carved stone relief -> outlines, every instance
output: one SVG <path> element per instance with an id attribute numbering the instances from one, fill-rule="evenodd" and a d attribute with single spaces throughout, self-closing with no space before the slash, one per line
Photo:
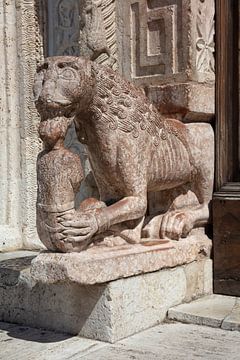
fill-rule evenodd
<path id="1" fill-rule="evenodd" d="M 80 55 L 87 57 L 92 60 L 102 64 L 105 64 L 115 69 L 117 68 L 117 59 L 116 36 L 115 7 L 115 0 L 82 0 L 80 3 Z"/>
<path id="2" fill-rule="evenodd" d="M 100 63 L 109 65 L 115 69 L 117 68 L 116 24 L 115 19 L 115 0 L 48 0 L 48 55 L 81 55 L 87 57 Z"/>
<path id="3" fill-rule="evenodd" d="M 177 240 L 188 235 L 193 228 L 205 225 L 209 217 L 209 204 L 212 194 L 214 166 L 214 135 L 210 124 L 185 124 L 175 119 L 165 118 L 148 99 L 142 90 L 124 79 L 116 72 L 109 68 L 80 57 L 50 57 L 38 68 L 34 88 L 37 108 L 41 116 L 39 133 L 46 146 L 45 150 L 38 156 L 38 200 L 37 207 L 38 233 L 43 242 L 49 249 L 67 252 L 84 250 L 92 243 L 104 242 L 110 233 L 113 237 L 110 246 L 115 245 L 114 238 L 130 244 L 142 242 L 142 238 L 158 239 L 172 239 Z M 82 202 L 79 208 L 75 202 L 76 191 L 82 179 L 80 158 L 62 146 L 68 125 L 74 120 L 76 126 L 78 139 L 86 144 L 89 157 L 100 195 L 100 200 L 89 198 Z M 157 191 L 170 193 L 164 199 L 165 208 L 148 218 L 147 213 L 149 194 Z M 194 198 L 183 198 L 190 191 L 194 194 Z"/>
<path id="4" fill-rule="evenodd" d="M 182 0 L 162 0 L 158 1 L 144 0 L 126 0 L 123 4 L 118 0 L 118 18 L 123 22 L 127 17 L 129 21 L 125 21 L 122 29 L 123 43 L 121 49 L 123 58 L 128 53 L 129 61 L 122 68 L 123 73 L 127 78 L 132 79 L 137 83 L 149 84 L 158 82 L 180 72 L 183 66 L 184 61 L 183 56 L 184 39 L 182 31 Z"/>
<path id="5" fill-rule="evenodd" d="M 120 62 L 120 71 L 124 77 L 143 87 L 151 100 L 166 114 L 173 114 L 184 121 L 208 121 L 212 118 L 214 111 L 214 0 L 128 0 L 124 1 L 116 0 L 119 54 L 119 59 L 125 59 Z M 194 94 L 199 91 L 202 100 L 197 100 Z M 205 104 L 204 109 L 197 103 L 199 101 Z"/>
<path id="6" fill-rule="evenodd" d="M 49 56 L 56 55 L 79 55 L 79 36 L 80 26 L 79 1 L 73 0 L 61 0 L 57 1 L 53 0 L 48 0 L 48 52 Z"/>
<path id="7" fill-rule="evenodd" d="M 61 51 L 63 54 L 79 53 L 79 45 L 86 39 L 87 43 L 94 48 L 92 53 L 96 61 L 119 69 L 124 76 L 138 84 L 148 86 L 148 95 L 157 105 L 165 103 L 165 99 L 171 99 L 167 112 L 172 109 L 176 99 L 183 109 L 184 117 L 189 110 L 200 119 L 214 109 L 214 89 L 208 84 L 205 88 L 205 82 L 213 82 L 213 30 L 214 4 L 213 0 L 134 0 L 84 0 L 80 1 L 40 0 L 12 0 L 8 2 L 3 2 L 0 7 L 1 25 L 1 53 L 6 54 L 7 64 L 2 57 L 1 79 L 4 89 L 1 99 L 2 121 L 1 148 L 1 195 L 7 207 L 1 209 L 0 219 L 6 235 L 3 242 L 10 243 L 15 229 L 18 234 L 14 235 L 18 243 L 18 247 L 22 246 L 22 238 L 27 249 L 39 246 L 35 229 L 35 215 L 32 210 L 36 199 L 35 157 L 41 146 L 37 136 L 38 116 L 33 106 L 32 91 L 33 77 L 36 66 L 43 58 L 44 47 L 46 56 L 47 29 L 43 29 L 47 23 L 47 6 L 51 10 L 48 24 L 50 33 L 59 26 L 59 34 L 55 34 L 49 47 L 50 55 L 54 55 Z M 89 174 L 89 166 L 85 149 L 81 151 L 76 135 L 71 128 L 65 143 L 74 151 L 79 152 L 87 174 Z M 84 193 L 91 191 L 96 195 L 93 177 L 87 176 Z M 94 38 L 91 26 L 95 20 L 95 29 L 101 29 L 101 35 Z M 21 209 L 15 207 L 12 199 L 21 198 Z M 13 104 L 15 100 L 16 106 L 11 105 L 10 112 L 6 110 L 6 104 Z M 14 142 L 20 151 L 11 151 Z M 201 103 L 195 104 L 200 92 Z M 99 48 L 106 50 L 98 54 Z M 185 89 L 179 91 L 178 84 Z M 10 137 L 9 132 L 12 126 L 13 130 Z M 138 52 L 141 44 L 142 53 Z M 13 93 L 18 95 L 12 98 Z M 138 25 L 140 30 L 136 31 Z"/>
<path id="8" fill-rule="evenodd" d="M 19 59 L 18 67 L 20 76 L 19 81 L 21 85 L 20 94 L 20 101 L 21 105 L 20 110 L 21 136 L 21 152 L 22 180 L 21 204 L 22 208 L 22 234 L 25 248 L 39 248 L 40 243 L 37 236 L 36 227 L 36 218 L 32 209 L 33 205 L 36 201 L 36 167 L 35 160 L 38 153 L 42 146 L 39 140 L 37 131 L 38 127 L 39 117 L 34 106 L 32 91 L 35 71 L 38 63 L 42 61 L 43 57 L 42 18 L 42 9 L 40 6 L 41 1 L 31 0 L 22 0 L 17 4 L 18 18 L 19 49 L 18 53 Z"/>
<path id="9" fill-rule="evenodd" d="M 0 5 L 0 46 L 1 58 L 0 77 L 2 86 L 1 97 L 1 124 L 0 141 L 1 145 L 0 158 L 0 229 L 1 235 L 0 250 L 4 251 L 22 248 L 38 248 L 42 246 L 38 238 L 36 230 L 36 217 L 33 208 L 36 198 L 36 166 L 35 159 L 41 147 L 38 137 L 37 128 L 39 118 L 34 105 L 32 92 L 33 80 L 37 63 L 43 58 L 42 41 L 39 26 L 38 2 L 31 0 L 18 1 L 12 0 L 10 1 L 2 1 Z"/>
<path id="10" fill-rule="evenodd" d="M 81 55 L 102 64 L 110 66 L 115 70 L 117 67 L 116 23 L 115 21 L 115 0 L 48 0 L 48 55 Z M 65 145 L 73 151 L 79 154 L 82 160 L 85 175 L 85 179 L 82 183 L 81 190 L 78 195 L 79 201 L 89 196 L 98 196 L 97 188 L 91 171 L 89 162 L 84 145 L 80 144 L 76 135 L 74 124 L 72 124 L 68 131 L 65 141 Z"/>
<path id="11" fill-rule="evenodd" d="M 200 0 L 198 6 L 198 10 L 196 23 L 197 33 L 196 47 L 197 51 L 196 58 L 196 67 L 198 72 L 203 73 L 208 73 L 214 77 L 215 72 L 215 68 L 214 49 L 215 51 L 214 36 L 214 4 L 212 4 L 206 0 Z"/>
<path id="12" fill-rule="evenodd" d="M 195 80 L 198 72 L 205 73 L 214 72 L 214 60 L 213 56 L 214 48 L 214 2 L 211 0 L 207 1 L 203 0 L 195 0 L 192 2 L 189 0 L 128 0 L 123 3 L 117 0 L 117 18 L 120 25 L 125 22 L 120 32 L 120 52 L 123 58 L 130 59 L 121 68 L 124 75 L 129 79 L 133 79 L 136 84 L 147 84 L 164 83 L 171 81 Z M 190 48 L 192 42 L 195 42 L 195 48 Z M 127 17 L 129 21 L 124 21 Z"/>
<path id="13" fill-rule="evenodd" d="M 20 145 L 20 131 L 19 116 L 20 112 L 19 93 L 20 89 L 17 70 L 18 66 L 17 47 L 17 30 L 16 26 L 17 16 L 14 2 L 1 1 L 0 6 L 0 51 L 1 55 L 0 78 L 1 84 L 0 107 L 0 201 L 0 249 L 4 251 L 13 249 L 22 245 L 21 232 L 21 215 L 20 194 L 21 190 Z"/>

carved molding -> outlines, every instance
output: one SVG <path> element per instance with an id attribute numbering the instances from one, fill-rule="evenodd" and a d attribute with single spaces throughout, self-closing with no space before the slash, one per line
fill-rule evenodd
<path id="1" fill-rule="evenodd" d="M 171 74 L 176 72 L 177 66 L 177 55 L 176 51 L 177 45 L 176 41 L 177 39 L 176 29 L 174 28 L 175 24 L 174 25 L 177 9 L 177 5 L 163 6 L 161 8 L 149 9 L 145 0 L 138 2 L 131 2 L 131 21 L 132 25 L 131 30 L 131 36 L 132 42 L 131 46 L 132 58 L 132 77 L 151 76 L 155 76 L 159 74 Z"/>
<path id="2" fill-rule="evenodd" d="M 197 33 L 196 47 L 197 51 L 196 58 L 196 67 L 198 72 L 205 73 L 215 74 L 215 66 L 214 53 L 215 49 L 214 36 L 215 32 L 214 13 L 214 8 L 209 1 L 204 0 L 200 0 L 199 3 L 196 23 Z"/>
<path id="3" fill-rule="evenodd" d="M 32 86 L 37 63 L 43 58 L 42 33 L 40 29 L 41 19 L 40 4 L 42 0 L 11 0 L 0 3 L 0 42 L 1 54 L 5 55 L 1 57 L 0 80 L 3 85 L 3 90 L 1 94 L 1 124 L 0 141 L 1 145 L 0 164 L 0 190 L 1 198 L 0 221 L 1 241 L 0 248 L 6 250 L 12 250 L 20 248 L 37 248 L 41 246 L 36 233 L 35 205 L 36 199 L 36 157 L 41 147 L 37 134 L 38 116 L 33 101 Z"/>

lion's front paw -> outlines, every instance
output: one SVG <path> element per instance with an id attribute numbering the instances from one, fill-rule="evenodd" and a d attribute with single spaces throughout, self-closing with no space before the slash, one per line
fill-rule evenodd
<path id="1" fill-rule="evenodd" d="M 174 240 L 178 240 L 182 237 L 186 237 L 193 227 L 193 222 L 190 215 L 186 212 L 182 211 L 176 211 L 174 212 L 170 212 L 165 214 L 162 218 L 161 224 L 160 227 L 160 238 L 168 238 Z"/>

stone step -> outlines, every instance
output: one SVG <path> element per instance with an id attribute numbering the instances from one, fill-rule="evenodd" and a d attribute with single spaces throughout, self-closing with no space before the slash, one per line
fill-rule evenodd
<path id="1" fill-rule="evenodd" d="M 181 322 L 208 326 L 221 328 L 227 330 L 236 330 L 240 331 L 240 298 L 236 297 L 226 296 L 225 295 L 213 295 L 209 295 L 194 301 L 176 306 L 169 309 L 168 314 L 169 319 Z"/>

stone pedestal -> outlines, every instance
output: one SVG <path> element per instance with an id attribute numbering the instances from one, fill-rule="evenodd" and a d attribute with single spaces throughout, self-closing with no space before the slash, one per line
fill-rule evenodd
<path id="1" fill-rule="evenodd" d="M 31 264 L 32 256 L 9 259 L 0 261 L 0 320 L 30 325 L 36 327 L 42 327 L 109 342 L 113 342 L 155 325 L 163 321 L 169 308 L 175 305 L 186 302 L 212 292 L 212 263 L 209 257 L 211 243 L 207 236 L 203 235 L 193 235 L 186 239 L 168 244 L 159 244 L 146 246 L 138 245 L 120 249 L 108 249 L 104 252 L 91 249 L 79 254 L 71 254 L 43 253 L 37 256 Z"/>

